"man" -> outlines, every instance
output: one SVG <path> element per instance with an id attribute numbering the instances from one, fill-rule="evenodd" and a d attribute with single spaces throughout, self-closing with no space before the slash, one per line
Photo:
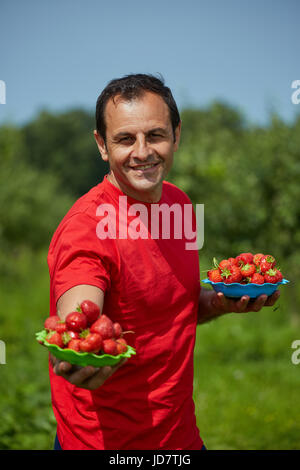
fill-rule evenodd
<path id="1" fill-rule="evenodd" d="M 50 290 L 50 315 L 58 313 L 63 320 L 82 300 L 90 299 L 99 305 L 102 312 L 135 334 L 128 336 L 128 342 L 137 349 L 137 355 L 113 367 L 75 367 L 52 357 L 49 366 L 53 408 L 58 425 L 57 432 L 59 443 L 63 449 L 185 449 L 203 449 L 203 443 L 196 424 L 193 397 L 193 354 L 197 323 L 203 323 L 226 313 L 258 311 L 264 306 L 273 305 L 279 295 L 278 291 L 271 297 L 261 296 L 251 303 L 247 296 L 235 301 L 200 287 L 198 250 L 186 250 L 186 238 L 183 230 L 181 238 L 176 236 L 174 226 L 169 237 L 165 237 L 152 216 L 152 208 L 176 205 L 182 209 L 191 202 L 185 193 L 165 180 L 172 166 L 173 156 L 179 146 L 181 126 L 178 110 L 170 90 L 159 79 L 149 75 L 135 74 L 110 82 L 97 100 L 95 139 L 102 158 L 109 163 L 110 172 L 105 179 L 77 201 L 59 225 L 50 244 L 48 260 L 51 281 Z M 132 221 L 136 223 L 137 207 L 140 212 L 139 224 L 140 236 L 132 236 Z M 105 232 L 101 224 L 104 220 L 112 223 Z M 118 223 L 116 228 L 111 218 L 115 215 Z M 160 235 L 154 237 L 148 236 L 153 230 Z M 105 219 L 109 211 L 112 217 Z"/>

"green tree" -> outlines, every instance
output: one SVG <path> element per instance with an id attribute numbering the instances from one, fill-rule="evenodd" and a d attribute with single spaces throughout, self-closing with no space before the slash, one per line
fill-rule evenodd
<path id="1" fill-rule="evenodd" d="M 82 110 L 72 110 L 59 114 L 54 114 L 47 111 L 42 111 L 34 120 L 23 127 L 22 131 L 24 138 L 25 149 L 24 156 L 27 162 L 34 166 L 43 172 L 49 172 L 54 173 L 59 180 L 61 188 L 77 197 L 81 196 L 93 186 L 99 183 L 108 169 L 107 163 L 103 162 L 99 154 L 93 135 L 93 131 L 95 127 L 94 118 L 91 114 Z"/>
<path id="2" fill-rule="evenodd" d="M 71 197 L 59 190 L 58 182 L 53 174 L 44 174 L 32 167 L 23 159 L 24 145 L 21 131 L 16 127 L 4 125 L 0 129 L 0 188 L 0 270 L 7 272 L 9 262 L 24 248 L 35 250 L 47 245 L 50 241 L 53 232 L 68 208 L 71 206 L 72 201 Z"/>

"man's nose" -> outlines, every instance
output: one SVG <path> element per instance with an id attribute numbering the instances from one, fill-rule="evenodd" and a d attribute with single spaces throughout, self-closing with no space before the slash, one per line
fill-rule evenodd
<path id="1" fill-rule="evenodd" d="M 134 153 L 134 157 L 139 158 L 137 159 L 145 160 L 151 155 L 152 151 L 149 144 L 144 136 L 142 137 L 137 139 L 135 144 Z"/>

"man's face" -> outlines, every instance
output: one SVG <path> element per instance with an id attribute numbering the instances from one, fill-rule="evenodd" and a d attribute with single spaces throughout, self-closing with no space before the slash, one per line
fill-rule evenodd
<path id="1" fill-rule="evenodd" d="M 157 94 L 146 92 L 138 99 L 131 101 L 125 101 L 119 96 L 109 100 L 105 108 L 106 130 L 106 147 L 101 136 L 94 130 L 94 134 L 99 150 L 104 161 L 108 161 L 110 166 L 110 174 L 108 179 L 126 194 L 138 200 L 146 202 L 158 202 L 161 196 L 163 182 L 171 168 L 174 154 L 178 147 L 180 134 L 180 124 L 176 130 L 175 143 L 168 107 L 162 98 Z"/>

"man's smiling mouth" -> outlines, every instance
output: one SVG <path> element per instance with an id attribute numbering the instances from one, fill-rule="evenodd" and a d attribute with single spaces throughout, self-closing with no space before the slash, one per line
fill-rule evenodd
<path id="1" fill-rule="evenodd" d="M 158 165 L 160 163 L 158 162 L 149 164 L 141 165 L 130 166 L 131 169 L 136 170 L 146 170 L 154 167 Z"/>

